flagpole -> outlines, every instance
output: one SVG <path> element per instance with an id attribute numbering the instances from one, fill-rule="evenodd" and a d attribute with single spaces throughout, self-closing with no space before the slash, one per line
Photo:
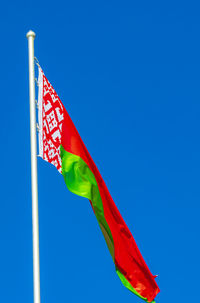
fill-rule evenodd
<path id="1" fill-rule="evenodd" d="M 37 154 L 36 131 L 36 124 L 35 91 L 35 82 L 34 59 L 34 40 L 36 35 L 33 31 L 29 31 L 26 36 L 28 40 L 29 64 L 29 89 L 30 111 L 30 126 L 31 148 L 31 173 L 32 195 L 32 221 L 33 243 L 33 275 L 34 297 L 34 303 L 40 303 L 40 276 L 39 253 L 39 237 L 38 202 L 38 195 L 37 172 Z"/>

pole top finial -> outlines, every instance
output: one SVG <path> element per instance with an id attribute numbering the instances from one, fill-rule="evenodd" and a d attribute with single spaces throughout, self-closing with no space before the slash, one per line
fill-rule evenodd
<path id="1" fill-rule="evenodd" d="M 30 37 L 36 38 L 34 37 L 36 36 L 35 31 L 34 33 L 31 29 L 26 35 L 27 39 Z"/>

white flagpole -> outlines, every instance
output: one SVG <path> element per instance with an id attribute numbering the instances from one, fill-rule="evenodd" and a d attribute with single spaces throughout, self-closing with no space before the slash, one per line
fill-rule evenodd
<path id="1" fill-rule="evenodd" d="M 29 88 L 30 110 L 30 126 L 31 148 L 31 173 L 32 195 L 32 219 L 33 241 L 33 273 L 34 295 L 34 303 L 40 303 L 40 276 L 39 253 L 39 237 L 38 202 L 38 195 L 37 172 L 37 154 L 36 131 L 36 125 L 35 92 L 35 82 L 34 59 L 34 44 L 35 34 L 33 31 L 29 31 L 26 36 L 28 40 L 29 62 Z"/>

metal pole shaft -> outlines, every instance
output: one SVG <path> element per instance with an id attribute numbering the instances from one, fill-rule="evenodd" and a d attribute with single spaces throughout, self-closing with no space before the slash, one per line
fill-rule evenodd
<path id="1" fill-rule="evenodd" d="M 30 109 L 30 126 L 31 148 L 31 173 L 32 195 L 32 219 L 33 241 L 33 272 L 34 294 L 34 303 L 40 303 L 40 276 L 39 253 L 39 237 L 38 202 L 38 195 L 37 172 L 37 154 L 36 131 L 36 120 L 35 97 L 35 82 L 34 59 L 34 44 L 35 34 L 33 31 L 29 31 L 26 36 L 28 40 L 29 62 L 29 87 Z"/>

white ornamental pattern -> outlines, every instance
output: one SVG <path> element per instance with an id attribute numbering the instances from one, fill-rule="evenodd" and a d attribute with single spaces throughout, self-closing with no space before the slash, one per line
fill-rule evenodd
<path id="1" fill-rule="evenodd" d="M 38 98 L 39 110 L 38 112 L 39 116 L 39 154 L 42 158 L 55 166 L 61 174 L 61 161 L 60 152 L 61 138 L 62 124 L 64 119 L 64 115 L 63 106 L 58 96 L 50 83 L 45 76 L 41 68 L 39 66 L 39 76 L 38 80 L 39 88 Z"/>

